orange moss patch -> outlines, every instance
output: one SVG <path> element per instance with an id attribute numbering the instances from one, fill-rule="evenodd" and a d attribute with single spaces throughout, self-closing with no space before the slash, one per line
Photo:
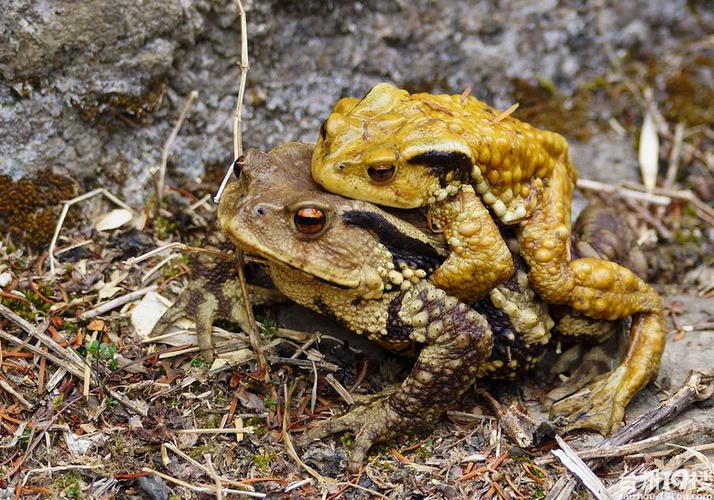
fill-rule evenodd
<path id="1" fill-rule="evenodd" d="M 8 176 L 0 175 L 0 233 L 9 235 L 18 243 L 22 243 L 35 247 L 40 247 L 50 242 L 61 206 L 61 202 L 76 196 L 78 189 L 78 183 L 71 178 L 55 174 L 50 167 L 38 173 L 34 178 L 23 178 L 15 182 Z"/>

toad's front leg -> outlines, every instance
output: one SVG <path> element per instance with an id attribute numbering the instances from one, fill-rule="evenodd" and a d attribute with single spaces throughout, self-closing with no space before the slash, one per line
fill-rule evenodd
<path id="1" fill-rule="evenodd" d="M 567 424 L 568 428 L 589 428 L 607 434 L 617 429 L 621 423 L 625 407 L 635 393 L 644 387 L 658 372 L 665 341 L 665 324 L 662 300 L 655 290 L 630 270 L 615 263 L 596 258 L 581 258 L 570 261 L 570 201 L 572 197 L 573 181 L 564 163 L 556 163 L 552 178 L 532 216 L 521 228 L 519 238 L 522 253 L 530 268 L 529 279 L 535 290 L 550 303 L 568 305 L 578 312 L 592 318 L 612 320 L 633 316 L 629 351 L 623 364 L 598 384 L 554 406 L 555 413 L 570 413 Z"/>
<path id="2" fill-rule="evenodd" d="M 429 217 L 432 228 L 438 230 L 443 227 L 444 236 L 449 246 L 450 254 L 443 264 L 429 278 L 440 288 L 467 302 L 475 302 L 486 296 L 490 291 L 513 275 L 515 269 L 511 253 L 492 217 L 470 185 L 462 185 L 454 195 L 434 204 L 430 208 Z"/>
<path id="3" fill-rule="evenodd" d="M 396 391 L 384 399 L 378 399 L 364 406 L 357 406 L 345 415 L 321 423 L 307 432 L 305 440 L 319 439 L 330 434 L 350 430 L 356 433 L 355 443 L 349 462 L 349 469 L 354 472 L 360 465 L 373 444 L 431 426 L 449 406 L 469 388 L 475 377 L 480 364 L 489 356 L 492 346 L 491 332 L 487 322 L 477 313 L 456 299 L 447 295 L 426 282 L 422 282 L 394 299 L 396 307 L 388 328 L 387 337 L 401 338 L 406 335 L 415 342 L 425 344 L 410 374 Z"/>
<path id="4" fill-rule="evenodd" d="M 205 360 L 211 362 L 214 358 L 214 347 L 212 337 L 212 328 L 215 320 L 224 320 L 237 323 L 243 330 L 248 331 L 249 325 L 241 292 L 237 263 L 233 255 L 235 248 L 221 233 L 214 231 L 212 235 L 206 238 L 203 246 L 212 252 L 193 254 L 191 260 L 192 276 L 183 292 L 179 296 L 176 301 L 161 317 L 152 330 L 150 337 L 157 337 L 163 334 L 177 321 L 185 317 L 194 321 L 196 325 L 197 342 L 202 356 Z M 256 284 L 249 283 L 251 304 L 259 305 L 277 302 L 285 299 L 276 289 L 269 286 L 267 275 L 257 265 L 254 271 Z"/>

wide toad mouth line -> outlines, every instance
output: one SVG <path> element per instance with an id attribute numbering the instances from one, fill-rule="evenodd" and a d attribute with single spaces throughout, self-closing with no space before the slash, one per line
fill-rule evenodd
<path id="1" fill-rule="evenodd" d="M 309 272 L 304 269 L 293 259 L 287 259 L 280 256 L 274 251 L 262 245 L 257 246 L 248 242 L 241 238 L 235 236 L 238 232 L 229 227 L 226 231 L 229 236 L 235 245 L 248 253 L 278 264 L 283 265 L 311 277 L 318 281 L 343 290 L 356 289 L 360 287 L 361 281 L 358 279 L 350 281 L 339 281 L 335 280 L 334 276 L 329 276 L 323 273 L 317 272 Z"/>
<path id="2" fill-rule="evenodd" d="M 306 275 L 317 281 L 342 290 L 350 290 L 354 289 L 359 288 L 359 281 L 357 286 L 353 286 L 335 282 L 327 278 L 322 277 L 317 274 L 308 272 L 289 262 L 281 260 L 273 259 L 273 261 L 287 267 Z"/>

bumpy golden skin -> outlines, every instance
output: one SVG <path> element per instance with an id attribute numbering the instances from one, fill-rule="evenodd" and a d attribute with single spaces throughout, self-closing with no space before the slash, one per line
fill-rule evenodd
<path id="1" fill-rule="evenodd" d="M 361 100 L 347 98 L 340 101 L 323 126 L 312 160 L 313 178 L 328 190 L 346 196 L 399 208 L 425 207 L 439 216 L 446 213 L 440 231 L 451 226 L 459 211 L 451 207 L 462 183 L 470 184 L 495 216 L 504 224 L 518 224 L 521 253 L 528 265 L 531 285 L 548 303 L 569 305 L 586 316 L 598 319 L 615 319 L 634 315 L 631 371 L 624 377 L 613 375 L 612 380 L 596 389 L 603 399 L 627 400 L 657 373 L 665 339 L 665 324 L 661 299 L 655 291 L 628 269 L 599 259 L 588 258 L 570 261 L 570 215 L 572 194 L 576 173 L 570 160 L 566 141 L 558 134 L 540 130 L 497 111 L 474 98 L 455 95 L 410 94 L 389 84 L 378 84 Z M 448 269 L 435 279 L 435 283 L 449 292 L 472 298 L 496 286 L 503 277 L 473 257 L 467 237 L 462 241 L 457 237 L 451 246 L 455 256 L 450 269 L 467 269 L 465 282 L 458 282 L 458 274 Z M 583 417 L 579 421 L 582 425 L 608 434 L 620 425 L 619 414 L 610 419 Z M 498 255 L 499 237 L 487 226 L 482 227 L 490 231 Z"/>

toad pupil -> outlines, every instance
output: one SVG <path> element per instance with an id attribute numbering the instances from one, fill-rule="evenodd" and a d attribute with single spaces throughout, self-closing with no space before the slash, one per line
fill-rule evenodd
<path id="1" fill-rule="evenodd" d="M 326 217 L 323 211 L 317 208 L 311 207 L 298 209 L 294 216 L 294 222 L 297 229 L 304 234 L 316 234 L 323 228 L 326 222 Z"/>
<path id="2" fill-rule="evenodd" d="M 395 165 L 375 165 L 368 168 L 368 174 L 370 178 L 374 181 L 379 182 L 386 182 L 392 179 L 394 175 L 395 171 Z"/>

